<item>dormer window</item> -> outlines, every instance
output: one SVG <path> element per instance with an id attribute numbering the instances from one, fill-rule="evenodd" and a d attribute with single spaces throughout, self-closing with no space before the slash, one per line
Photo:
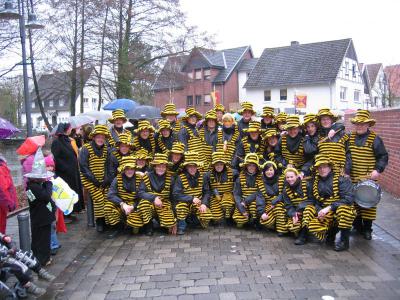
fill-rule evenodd
<path id="1" fill-rule="evenodd" d="M 211 70 L 209 69 L 204 69 L 204 80 L 209 80 L 211 75 Z"/>
<path id="2" fill-rule="evenodd" d="M 195 72 L 195 79 L 198 80 L 202 79 L 202 70 L 200 69 L 196 69 Z"/>

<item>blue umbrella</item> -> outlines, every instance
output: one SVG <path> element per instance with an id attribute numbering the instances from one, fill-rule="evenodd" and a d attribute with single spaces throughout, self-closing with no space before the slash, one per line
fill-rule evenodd
<path id="1" fill-rule="evenodd" d="M 105 110 L 109 110 L 122 109 L 126 112 L 133 109 L 137 106 L 139 105 L 136 101 L 129 99 L 121 98 L 123 99 L 116 99 L 109 103 L 102 108 Z"/>
<path id="2" fill-rule="evenodd" d="M 144 105 L 142 106 L 138 106 L 132 110 L 128 111 L 125 115 L 130 119 L 140 120 L 141 119 L 156 119 L 161 118 L 160 113 L 160 108 L 152 106 L 148 106 Z"/>
<path id="3" fill-rule="evenodd" d="M 0 118 L 0 139 L 4 139 L 9 137 L 13 135 L 14 133 L 19 132 L 21 131 L 8 121 L 2 118 Z"/>

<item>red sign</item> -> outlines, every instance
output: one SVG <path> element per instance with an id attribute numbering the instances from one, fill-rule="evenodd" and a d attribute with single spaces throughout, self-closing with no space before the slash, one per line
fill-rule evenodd
<path id="1" fill-rule="evenodd" d="M 296 108 L 306 108 L 307 104 L 307 95 L 295 95 L 295 104 Z"/>

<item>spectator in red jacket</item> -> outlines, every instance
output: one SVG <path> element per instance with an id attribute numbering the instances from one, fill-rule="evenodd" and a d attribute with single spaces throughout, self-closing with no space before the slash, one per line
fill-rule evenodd
<path id="1" fill-rule="evenodd" d="M 16 209 L 17 203 L 17 196 L 15 187 L 12 178 L 11 174 L 6 161 L 4 157 L 0 155 L 0 176 L 1 180 L 0 181 L 0 232 L 5 234 L 6 229 L 7 213 Z"/>

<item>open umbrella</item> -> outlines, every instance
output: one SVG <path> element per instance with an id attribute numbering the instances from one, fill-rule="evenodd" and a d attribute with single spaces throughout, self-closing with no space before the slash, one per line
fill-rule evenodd
<path id="1" fill-rule="evenodd" d="M 45 143 L 45 137 L 44 135 L 41 135 L 37 136 L 27 137 L 26 139 L 17 150 L 16 149 L 17 154 L 24 156 L 29 155 L 36 153 L 36 152 L 39 147 L 43 147 Z"/>
<path id="2" fill-rule="evenodd" d="M 111 116 L 112 115 L 110 111 L 101 111 L 93 110 L 95 111 L 86 112 L 79 115 L 80 116 L 87 116 L 95 118 L 95 120 L 100 122 L 101 123 L 106 123 Z"/>
<path id="3" fill-rule="evenodd" d="M 96 118 L 90 116 L 84 115 L 77 115 L 79 116 L 75 116 L 69 117 L 68 121 L 71 125 L 72 128 L 77 128 L 79 127 L 93 122 L 96 121 Z"/>
<path id="4" fill-rule="evenodd" d="M 160 112 L 160 108 L 154 107 L 155 106 L 150 106 L 142 105 L 144 106 L 139 106 L 127 112 L 126 115 L 129 119 L 154 119 L 161 118 Z"/>
<path id="5" fill-rule="evenodd" d="M 111 102 L 107 104 L 102 108 L 105 110 L 109 110 L 122 109 L 126 112 L 133 109 L 138 106 L 138 103 L 136 101 L 129 99 L 122 98 L 120 99 L 116 99 Z"/>
<path id="6" fill-rule="evenodd" d="M 6 120 L 2 118 L 0 118 L 0 139 L 4 139 L 9 137 L 13 135 L 14 133 L 19 132 L 21 131 L 13 125 L 13 124 Z"/>

